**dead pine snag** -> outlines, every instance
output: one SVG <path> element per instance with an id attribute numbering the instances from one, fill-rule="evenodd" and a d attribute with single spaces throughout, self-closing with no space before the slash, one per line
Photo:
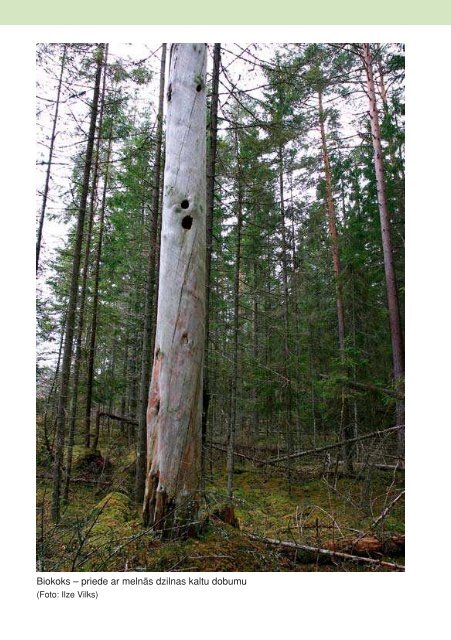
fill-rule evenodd
<path id="1" fill-rule="evenodd" d="M 206 176 L 205 171 L 206 131 L 206 44 L 172 44 L 167 99 L 166 160 L 165 164 L 158 303 L 154 359 L 147 411 L 147 468 L 143 512 L 144 524 L 158 530 L 165 538 L 188 534 L 197 518 L 200 497 L 201 455 L 202 374 L 205 333 Z"/>

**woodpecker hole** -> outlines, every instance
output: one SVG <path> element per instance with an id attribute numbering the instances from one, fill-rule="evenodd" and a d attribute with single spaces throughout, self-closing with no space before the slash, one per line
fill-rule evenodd
<path id="1" fill-rule="evenodd" d="M 189 201 L 185 199 L 181 203 L 181 208 L 184 209 L 188 209 L 189 207 Z"/>
<path id="2" fill-rule="evenodd" d="M 196 87 L 196 91 L 199 92 L 201 91 L 202 87 L 201 83 L 200 85 L 199 83 Z"/>
<path id="3" fill-rule="evenodd" d="M 187 215 L 182 220 L 182 226 L 183 228 L 188 230 L 191 229 L 192 225 L 193 219 L 191 216 Z"/>

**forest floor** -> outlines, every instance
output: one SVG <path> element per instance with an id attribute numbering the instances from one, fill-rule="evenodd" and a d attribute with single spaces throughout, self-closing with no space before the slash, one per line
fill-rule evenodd
<path id="1" fill-rule="evenodd" d="M 238 522 L 233 526 L 224 521 L 226 498 L 226 479 L 224 459 L 218 456 L 206 488 L 206 498 L 202 511 L 202 525 L 196 538 L 162 541 L 151 531 L 142 526 L 139 506 L 131 501 L 134 470 L 133 455 L 125 449 L 117 452 L 101 470 L 84 465 L 85 453 L 80 447 L 75 456 L 75 468 L 69 503 L 63 508 L 60 522 L 55 526 L 50 519 L 51 482 L 48 468 L 38 468 L 37 493 L 37 570 L 42 571 L 253 571 L 382 571 L 404 566 L 404 474 L 367 467 L 350 477 L 339 474 L 324 474 L 320 466 L 302 464 L 293 476 L 290 487 L 283 473 L 240 461 L 236 466 L 234 477 L 234 511 Z M 343 552 L 373 560 L 368 563 L 307 551 L 298 545 Z M 280 546 L 278 540 L 289 544 Z"/>

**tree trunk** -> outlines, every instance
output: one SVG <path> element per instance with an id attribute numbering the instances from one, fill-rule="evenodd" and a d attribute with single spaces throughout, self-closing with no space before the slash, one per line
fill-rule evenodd
<path id="1" fill-rule="evenodd" d="M 125 338 L 125 344 L 124 349 L 122 377 L 123 383 L 123 387 L 121 397 L 121 407 L 120 412 L 123 417 L 126 414 L 127 408 L 126 409 L 127 395 L 127 377 L 129 357 L 128 355 L 129 351 L 129 337 L 126 331 Z M 121 423 L 121 428 L 123 429 L 123 433 L 126 433 L 127 423 Z"/>
<path id="2" fill-rule="evenodd" d="M 85 424 L 85 445 L 88 449 L 90 445 L 90 430 L 92 399 L 94 376 L 94 367 L 96 347 L 99 294 L 100 270 L 102 250 L 107 189 L 109 179 L 110 161 L 112 145 L 112 131 L 110 131 L 105 167 L 105 172 L 99 223 L 99 233 L 96 250 L 94 270 L 93 304 L 92 309 L 91 328 L 88 355 L 86 395 Z"/>
<path id="3" fill-rule="evenodd" d="M 343 286 L 341 280 L 341 267 L 335 209 L 332 188 L 332 178 L 324 124 L 325 118 L 323 107 L 321 90 L 318 91 L 319 117 L 326 191 L 326 201 L 329 236 L 331 248 L 336 288 L 336 300 L 338 331 L 339 351 L 343 376 L 347 374 L 345 342 L 345 318 L 343 297 Z M 341 429 L 346 439 L 353 437 L 350 421 L 348 401 L 345 387 L 342 387 L 341 400 Z M 353 455 L 352 446 L 345 445 L 343 452 L 347 471 L 353 472 Z"/>
<path id="4" fill-rule="evenodd" d="M 57 385 L 59 376 L 61 360 L 64 342 L 66 317 L 65 315 L 61 325 L 61 330 L 58 353 L 55 371 L 50 389 L 47 397 L 43 420 L 43 424 L 44 440 L 47 452 L 48 452 L 50 460 L 54 461 L 53 438 L 51 443 L 47 430 L 47 417 L 50 409 L 50 405 L 52 404 L 51 415 L 53 419 L 56 412 L 56 405 Z"/>
<path id="5" fill-rule="evenodd" d="M 62 84 L 62 80 L 66 57 L 66 44 L 64 44 L 60 70 L 60 73 L 53 121 L 52 130 L 46 176 L 44 188 L 43 199 L 39 223 L 36 247 L 36 273 L 38 272 L 43 229 L 44 221 L 49 189 L 51 170 L 52 162 L 53 158 L 54 144 L 56 136 L 56 128 L 58 117 Z"/>
<path id="6" fill-rule="evenodd" d="M 75 320 L 78 292 L 79 276 L 84 225 L 86 211 L 95 135 L 95 130 L 100 90 L 100 83 L 103 60 L 104 46 L 100 44 L 97 50 L 97 64 L 93 100 L 91 110 L 90 125 L 84 165 L 84 171 L 75 238 L 75 243 L 72 266 L 67 314 L 65 339 L 62 363 L 61 379 L 57 411 L 55 455 L 53 467 L 53 488 L 52 493 L 51 516 L 54 521 L 59 521 L 60 513 L 60 498 L 62 467 L 65 436 L 65 424 L 69 391 L 69 383 Z"/>
<path id="7" fill-rule="evenodd" d="M 290 377 L 288 365 L 290 357 L 289 346 L 289 302 L 288 279 L 288 245 L 286 235 L 285 217 L 284 184 L 284 164 L 282 143 L 278 146 L 278 157 L 280 212 L 280 224 L 282 240 L 282 270 L 283 292 L 284 326 L 283 347 L 284 345 L 283 366 L 283 374 L 287 381 Z M 291 384 L 286 382 L 284 386 L 285 421 L 286 443 L 288 454 L 291 454 L 293 447 L 292 435 L 291 396 Z M 289 492 L 291 495 L 291 470 L 287 474 Z"/>
<path id="8" fill-rule="evenodd" d="M 210 113 L 210 126 L 209 147 L 207 159 L 207 176 L 206 199 L 207 208 L 206 223 L 206 308 L 205 341 L 203 392 L 202 433 L 202 479 L 205 475 L 205 452 L 209 403 L 210 399 L 209 368 L 208 352 L 209 348 L 209 316 L 211 259 L 213 231 L 213 220 L 215 185 L 215 177 L 217 142 L 217 118 L 219 97 L 218 93 L 219 85 L 219 71 L 221 55 L 221 43 L 215 43 L 213 61 L 212 90 Z"/>
<path id="9" fill-rule="evenodd" d="M 75 436 L 77 413 L 79 382 L 81 363 L 82 340 L 84 327 L 87 284 L 90 260 L 91 239 L 97 189 L 100 149 L 102 130 L 103 115 L 105 99 L 106 77 L 106 70 L 108 51 L 108 44 L 105 49 L 104 62 L 104 69 L 100 102 L 100 109 L 98 125 L 98 132 L 96 144 L 94 169 L 91 187 L 88 226 L 86 234 L 85 247 L 85 253 L 82 276 L 76 344 L 73 372 L 73 387 L 71 413 L 69 427 L 63 494 L 63 502 L 68 502 L 74 440 Z"/>
<path id="10" fill-rule="evenodd" d="M 205 313 L 206 199 L 205 168 L 206 133 L 206 44 L 172 44 L 169 76 L 163 212 L 155 353 L 147 414 L 147 472 L 143 511 L 144 522 L 168 537 L 189 533 L 198 516 L 201 462 L 202 371 L 205 339 Z"/>
<path id="11" fill-rule="evenodd" d="M 239 321 L 241 258 L 242 213 L 243 204 L 241 179 L 240 152 L 238 142 L 237 129 L 235 129 L 235 150 L 237 161 L 237 168 L 236 173 L 238 206 L 237 215 L 236 231 L 237 235 L 236 246 L 235 272 L 234 289 L 234 309 L 233 332 L 233 365 L 231 385 L 231 400 L 227 460 L 227 494 L 230 502 L 233 497 L 233 486 L 234 452 L 237 417 L 238 369 L 239 335 Z"/>
<path id="12" fill-rule="evenodd" d="M 325 178 L 327 212 L 329 236 L 333 262 L 333 267 L 336 283 L 337 294 L 336 297 L 339 345 L 340 357 L 344 361 L 345 353 L 345 321 L 343 299 L 343 289 L 341 281 L 341 267 L 339 251 L 338 236 L 336 225 L 335 207 L 332 190 L 331 170 L 324 125 L 325 117 L 322 102 L 322 96 L 321 91 L 318 92 L 319 110 L 319 118 L 322 147 L 323 162 Z"/>
<path id="13" fill-rule="evenodd" d="M 369 101 L 369 108 L 377 189 L 377 195 L 380 218 L 388 305 L 392 350 L 394 382 L 399 391 L 403 392 L 404 384 L 404 350 L 395 271 L 394 266 L 391 232 L 390 217 L 387 206 L 385 190 L 385 184 L 381 138 L 372 65 L 372 56 L 369 44 L 362 44 L 364 64 L 367 78 L 367 90 Z M 396 425 L 404 425 L 405 420 L 404 413 L 404 401 L 398 400 L 396 404 Z M 398 448 L 401 456 L 404 451 L 404 431 L 400 430 L 398 441 Z"/>
<path id="14" fill-rule="evenodd" d="M 259 323 L 258 290 L 257 262 L 255 259 L 253 266 L 253 285 L 254 289 L 252 299 L 252 355 L 255 367 L 259 365 Z M 252 393 L 252 434 L 255 441 L 258 442 L 259 434 L 259 418 L 258 403 L 259 399 L 258 394 L 258 384 L 253 376 Z"/>
<path id="15" fill-rule="evenodd" d="M 163 122 L 163 110 L 166 56 L 166 43 L 162 47 L 160 72 L 159 105 L 157 119 L 156 146 L 153 173 L 151 212 L 151 220 L 149 244 L 149 259 L 145 300 L 141 371 L 139 405 L 136 470 L 135 491 L 135 498 L 138 503 L 142 503 L 144 496 L 146 468 L 146 425 L 147 403 L 151 370 L 152 324 L 155 282 L 155 259 L 156 253 L 160 187 Z"/>

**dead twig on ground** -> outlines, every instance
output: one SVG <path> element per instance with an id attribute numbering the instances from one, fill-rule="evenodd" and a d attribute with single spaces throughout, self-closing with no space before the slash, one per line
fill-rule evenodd
<path id="1" fill-rule="evenodd" d="M 246 534 L 250 539 L 268 544 L 274 546 L 280 546 L 284 548 L 300 551 L 305 553 L 305 561 L 316 561 L 319 555 L 333 559 L 337 559 L 375 566 L 397 571 L 405 571 L 405 566 L 376 559 L 364 557 L 342 552 L 334 551 L 318 547 L 273 539 L 260 537 L 253 534 Z"/>

